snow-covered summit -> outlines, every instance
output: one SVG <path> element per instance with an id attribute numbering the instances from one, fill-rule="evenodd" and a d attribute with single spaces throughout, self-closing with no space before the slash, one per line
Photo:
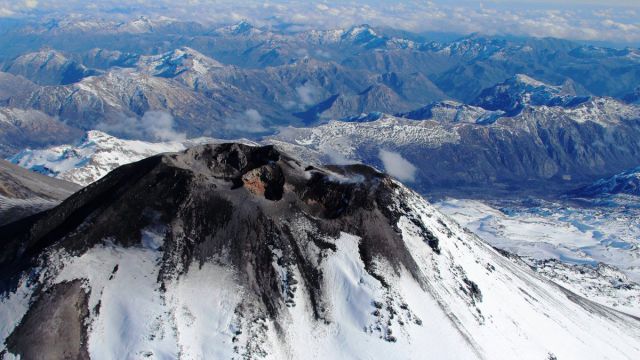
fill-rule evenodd
<path id="1" fill-rule="evenodd" d="M 149 56 L 142 56 L 138 63 L 138 69 L 143 72 L 162 77 L 174 77 L 186 72 L 193 72 L 199 75 L 204 75 L 208 73 L 210 69 L 224 66 L 217 61 L 208 57 L 193 49 L 188 47 L 182 47 L 159 55 Z"/>
<path id="2" fill-rule="evenodd" d="M 219 28 L 214 31 L 218 34 L 223 35 L 242 36 L 247 37 L 259 35 L 264 32 L 246 20 L 242 20 L 237 23 Z"/>
<path id="3" fill-rule="evenodd" d="M 505 114 L 502 110 L 491 111 L 480 107 L 460 103 L 456 101 L 446 100 L 444 101 L 431 103 L 424 107 L 409 112 L 398 114 L 399 117 L 417 120 L 433 120 L 445 123 L 465 123 L 488 124 L 494 123 L 496 120 Z"/>
<path id="4" fill-rule="evenodd" d="M 366 24 L 354 26 L 345 31 L 342 36 L 342 40 L 347 40 L 358 43 L 365 43 L 379 37 L 375 30 Z"/>
<path id="5" fill-rule="evenodd" d="M 143 141 L 119 139 L 101 131 L 90 130 L 75 144 L 55 146 L 47 149 L 27 149 L 22 151 L 9 159 L 13 163 L 40 173 L 62 179 L 82 185 L 87 185 L 102 177 L 118 166 L 145 158 L 159 153 L 183 150 L 186 146 L 181 142 L 152 143 Z"/>

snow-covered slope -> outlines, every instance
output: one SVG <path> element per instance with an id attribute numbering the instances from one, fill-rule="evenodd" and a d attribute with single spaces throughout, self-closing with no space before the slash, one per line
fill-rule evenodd
<path id="1" fill-rule="evenodd" d="M 50 49 L 44 49 L 39 51 L 22 55 L 14 59 L 6 65 L 3 70 L 9 73 L 22 76 L 36 83 L 44 85 L 52 85 L 69 84 L 79 81 L 85 77 L 95 75 L 100 71 L 89 69 L 83 65 L 66 57 L 65 55 L 57 51 Z"/>
<path id="2" fill-rule="evenodd" d="M 207 81 L 206 76 L 211 69 L 224 67 L 222 64 L 188 47 L 183 47 L 163 54 L 151 56 L 142 56 L 137 63 L 137 67 L 139 71 L 156 76 L 172 78 L 179 76 L 192 87 L 197 87 L 196 81 Z"/>
<path id="3" fill-rule="evenodd" d="M 272 138 L 291 144 L 305 146 L 328 155 L 336 154 L 345 158 L 358 160 L 365 156 L 357 151 L 362 148 L 369 149 L 374 146 L 379 147 L 390 146 L 394 148 L 413 145 L 418 145 L 425 148 L 438 148 L 445 144 L 454 144 L 460 141 L 459 133 L 455 130 L 433 122 L 418 122 L 385 115 L 376 120 L 365 122 L 351 122 L 333 121 L 321 126 L 309 128 L 290 128 L 282 129 L 278 135 Z"/>
<path id="4" fill-rule="evenodd" d="M 480 107 L 468 105 L 453 101 L 444 101 L 432 103 L 419 109 L 404 113 L 398 114 L 399 117 L 416 120 L 421 120 L 432 119 L 440 122 L 451 123 L 461 122 L 483 124 L 490 124 L 494 122 L 499 118 L 505 114 L 503 110 L 494 111 L 486 110 Z"/>
<path id="5" fill-rule="evenodd" d="M 31 224 L 14 230 L 0 254 L 3 291 L 0 300 L 0 338 L 7 353 L 27 358 L 34 356 L 112 358 L 386 358 L 411 359 L 430 357 L 441 359 L 634 359 L 640 356 L 640 320 L 594 303 L 548 281 L 521 264 L 510 260 L 445 216 L 418 195 L 393 180 L 365 166 L 311 167 L 273 148 L 226 145 L 195 147 L 182 153 L 159 156 L 117 169 Z"/>
<path id="6" fill-rule="evenodd" d="M 548 185 L 558 188 L 558 192 L 592 181 L 604 173 L 615 172 L 637 165 L 629 154 L 640 150 L 640 107 L 629 105 L 607 98 L 594 98 L 572 107 L 542 105 L 524 107 L 520 113 L 512 117 L 480 108 L 451 102 L 436 103 L 414 112 L 401 114 L 412 119 L 377 114 L 350 118 L 345 121 L 333 121 L 311 128 L 284 128 L 270 139 L 305 147 L 327 155 L 324 159 L 349 159 L 380 167 L 384 166 L 378 155 L 381 149 L 399 153 L 417 168 L 415 187 L 424 193 L 455 188 L 456 192 L 465 187 L 487 189 L 498 191 L 513 186 L 525 189 L 549 191 Z"/>
<path id="7" fill-rule="evenodd" d="M 10 156 L 23 149 L 30 146 L 35 147 L 45 147 L 70 141 L 83 133 L 67 125 L 58 118 L 49 116 L 37 110 L 27 110 L 9 107 L 0 107 L 0 156 Z"/>

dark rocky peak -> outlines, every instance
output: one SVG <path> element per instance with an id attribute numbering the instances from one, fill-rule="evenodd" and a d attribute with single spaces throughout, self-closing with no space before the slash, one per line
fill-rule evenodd
<path id="1" fill-rule="evenodd" d="M 3 354 L 17 354 L 22 358 L 89 358 L 112 352 L 111 358 L 166 355 L 170 357 L 209 358 L 310 358 L 309 350 L 335 346 L 321 358 L 357 358 L 372 345 L 387 350 L 390 358 L 407 347 L 411 351 L 396 357 L 409 359 L 431 351 L 417 340 L 435 338 L 449 342 L 445 350 L 456 358 L 483 358 L 484 350 L 494 351 L 488 358 L 500 357 L 506 350 L 526 347 L 542 327 L 556 326 L 567 339 L 574 339 L 573 328 L 603 329 L 620 341 L 619 355 L 635 351 L 633 340 L 637 337 L 637 320 L 599 306 L 541 279 L 528 269 L 506 259 L 441 214 L 419 196 L 383 174 L 363 165 L 311 167 L 271 146 L 255 147 L 236 144 L 201 145 L 183 152 L 160 155 L 119 168 L 47 212 L 0 229 L 0 290 L 6 325 Z M 498 332 L 511 336 L 507 345 L 494 344 L 476 351 L 474 345 Z M 600 341 L 593 349 L 606 348 L 612 341 L 601 333 L 574 341 L 579 350 L 588 341 Z M 309 343 L 317 337 L 333 336 L 330 342 Z M 284 343 L 284 355 L 269 344 Z M 467 342 L 469 350 L 458 357 L 459 347 Z M 139 347 L 131 347 L 131 339 L 142 339 Z M 177 345 L 165 353 L 167 339 Z M 350 347 L 343 347 L 345 337 L 349 339 Z"/>
<path id="2" fill-rule="evenodd" d="M 231 183 L 234 188 L 245 186 L 253 194 L 263 196 L 271 200 L 279 200 L 282 194 L 282 188 L 284 184 L 283 172 L 277 163 L 280 159 L 280 154 L 273 146 L 259 147 L 254 147 L 238 144 L 223 144 L 215 147 L 208 145 L 192 148 L 179 155 L 171 155 L 165 160 L 173 166 L 188 170 L 203 178 L 218 179 Z"/>
<path id="3" fill-rule="evenodd" d="M 171 278 L 177 276 L 193 262 L 204 262 L 212 257 L 224 259 L 239 269 L 249 269 L 245 280 L 262 295 L 269 294 L 266 306 L 274 314 L 281 298 L 272 293 L 275 286 L 270 248 L 281 249 L 285 262 L 297 263 L 303 270 L 304 281 L 313 289 L 312 298 L 321 290 L 318 284 L 320 273 L 313 265 L 319 255 L 335 247 L 331 242 L 345 232 L 361 237 L 360 251 L 364 262 L 373 275 L 377 277 L 373 264 L 375 257 L 384 257 L 391 264 L 415 270 L 415 264 L 405 247 L 396 225 L 401 215 L 396 194 L 399 185 L 374 169 L 361 165 L 321 167 L 307 166 L 272 146 L 258 147 L 229 143 L 194 147 L 183 152 L 160 155 L 118 168 L 105 177 L 72 196 L 56 208 L 0 230 L 6 238 L 0 258 L 0 270 L 13 280 L 23 271 L 37 264 L 43 253 L 57 248 L 79 255 L 89 249 L 106 241 L 126 247 L 142 245 L 142 231 L 149 226 L 158 225 L 165 229 L 163 277 Z M 317 317 L 322 317 L 322 306 L 313 300 Z M 437 248 L 437 239 L 430 246 Z"/>

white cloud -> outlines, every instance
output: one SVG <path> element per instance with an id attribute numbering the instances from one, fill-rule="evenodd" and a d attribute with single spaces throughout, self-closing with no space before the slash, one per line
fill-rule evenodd
<path id="1" fill-rule="evenodd" d="M 4 7 L 0 7 L 0 17 L 9 17 L 15 15 L 15 12 L 10 9 Z"/>
<path id="2" fill-rule="evenodd" d="M 106 121 L 97 125 L 96 128 L 116 136 L 122 136 L 130 138 L 153 141 L 182 141 L 186 140 L 186 134 L 179 132 L 175 129 L 175 122 L 172 115 L 163 111 L 147 111 L 141 118 L 125 117 L 116 120 Z"/>
<path id="3" fill-rule="evenodd" d="M 38 5 L 38 1 L 36 0 L 25 0 L 24 3 L 24 5 L 28 8 L 33 9 L 37 7 Z"/>
<path id="4" fill-rule="evenodd" d="M 386 172 L 401 181 L 410 182 L 414 182 L 417 169 L 414 165 L 400 155 L 399 153 L 381 149 L 379 153 L 379 157 L 382 162 Z"/>
<path id="5" fill-rule="evenodd" d="M 308 105 L 312 105 L 316 104 L 319 100 L 320 96 L 320 90 L 316 88 L 316 87 L 309 83 L 304 83 L 306 84 L 296 87 L 296 92 L 299 98 L 303 104 Z"/>
<path id="6" fill-rule="evenodd" d="M 321 144 L 318 150 L 326 156 L 328 163 L 336 165 L 342 165 L 353 164 L 359 162 L 349 158 L 350 151 L 348 150 L 353 148 L 350 139 L 347 137 L 334 137 L 330 143 Z"/>
<path id="7" fill-rule="evenodd" d="M 175 130 L 175 126 L 174 119 L 171 114 L 161 111 L 149 111 L 145 113 L 140 122 L 140 126 L 146 129 L 155 139 L 165 141 L 183 141 L 187 138 L 185 133 L 180 133 Z"/>
<path id="8" fill-rule="evenodd" d="M 264 132 L 268 130 L 263 123 L 263 116 L 255 109 L 248 109 L 242 113 L 241 113 L 227 121 L 225 125 L 225 129 L 229 131 L 236 132 L 253 133 L 257 133 Z"/>

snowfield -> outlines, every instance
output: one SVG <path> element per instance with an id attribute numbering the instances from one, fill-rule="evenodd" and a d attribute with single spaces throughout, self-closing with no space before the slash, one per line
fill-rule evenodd
<path id="1" fill-rule="evenodd" d="M 638 209 L 633 206 L 579 206 L 556 202 L 539 201 L 535 204 L 503 201 L 486 202 L 474 200 L 446 199 L 435 204 L 437 208 L 463 226 L 469 229 L 493 246 L 518 255 L 538 272 L 558 283 L 590 299 L 640 317 L 640 229 Z"/>

